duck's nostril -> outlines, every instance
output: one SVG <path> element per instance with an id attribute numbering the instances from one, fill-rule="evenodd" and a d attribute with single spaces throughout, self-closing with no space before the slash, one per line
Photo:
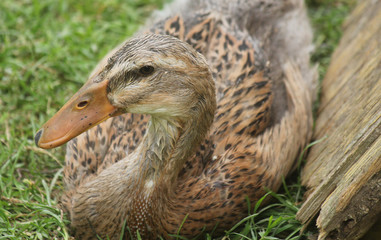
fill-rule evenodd
<path id="1" fill-rule="evenodd" d="M 78 109 L 82 109 L 86 107 L 87 106 L 89 102 L 87 101 L 82 101 L 78 103 L 77 106 Z"/>
<path id="2" fill-rule="evenodd" d="M 36 134 L 35 137 L 34 141 L 35 139 L 35 143 L 38 147 L 38 143 L 41 137 L 43 130 L 44 129 L 40 129 Z"/>

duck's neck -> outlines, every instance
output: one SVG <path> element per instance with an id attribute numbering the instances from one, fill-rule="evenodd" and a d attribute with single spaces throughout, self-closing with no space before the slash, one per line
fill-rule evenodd
<path id="1" fill-rule="evenodd" d="M 168 208 L 168 204 L 173 200 L 178 175 L 184 163 L 204 137 L 213 120 L 214 108 L 211 112 L 204 111 L 200 114 L 195 114 L 187 118 L 162 118 L 151 116 L 146 133 L 141 143 L 128 161 L 127 170 L 128 181 L 127 182 L 129 195 L 127 199 L 130 199 L 127 207 L 130 213 L 128 220 L 128 227 L 134 232 L 138 231 L 145 238 L 153 237 L 156 234 L 166 234 L 162 231 L 151 233 L 152 229 L 156 229 L 155 225 L 161 220 L 162 212 Z"/>
<path id="2" fill-rule="evenodd" d="M 137 154 L 139 165 L 139 169 L 144 172 L 141 176 L 144 183 L 145 192 L 149 192 L 155 188 L 159 181 L 169 181 L 166 179 L 175 177 L 173 173 L 168 173 L 171 175 L 169 176 L 163 173 L 173 161 L 172 156 L 176 150 L 178 151 L 176 146 L 179 138 L 182 134 L 181 125 L 176 121 L 169 119 L 158 118 L 154 116 L 152 116 L 148 124 L 146 134 L 137 150 Z"/>
<path id="3" fill-rule="evenodd" d="M 213 120 L 214 111 L 208 112 L 207 108 L 202 110 L 196 114 L 191 114 L 184 118 L 175 117 L 173 118 L 164 118 L 152 116 L 148 124 L 147 132 L 136 152 L 137 163 L 136 167 L 140 168 L 140 183 L 145 193 L 151 194 L 155 191 L 159 191 L 163 194 L 167 195 L 176 185 L 176 181 L 178 174 L 185 162 L 193 152 L 196 146 L 200 144 Z"/>

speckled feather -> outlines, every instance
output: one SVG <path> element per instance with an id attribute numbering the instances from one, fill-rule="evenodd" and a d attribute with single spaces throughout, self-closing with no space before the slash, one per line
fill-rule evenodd
<path id="1" fill-rule="evenodd" d="M 143 193 L 136 193 L 134 199 L 118 199 L 132 205 L 129 209 L 121 208 L 111 199 L 102 199 L 104 205 L 109 208 L 108 215 L 96 216 L 96 209 L 91 216 L 82 215 L 90 205 L 75 206 L 77 200 L 82 197 L 97 198 L 89 193 L 95 181 L 106 192 L 116 185 L 128 184 L 124 176 L 120 174 L 110 179 L 103 178 L 102 172 L 116 165 L 122 159 L 128 159 L 138 146 L 147 130 L 146 126 L 150 116 L 128 113 L 109 120 L 89 130 L 68 143 L 64 175 L 67 191 L 63 197 L 62 204 L 70 215 L 75 235 L 80 239 L 94 239 L 96 233 L 103 237 L 107 235 L 112 239 L 118 239 L 124 220 L 132 231 L 138 230 L 144 239 L 152 239 L 159 235 L 169 239 L 169 234 L 176 234 L 182 220 L 189 214 L 179 234 L 189 237 L 195 236 L 203 230 L 210 232 L 218 223 L 215 233 L 220 234 L 232 226 L 247 214 L 246 195 L 253 203 L 265 194 L 264 186 L 276 191 L 280 187 L 282 177 L 287 176 L 295 166 L 294 161 L 298 153 L 306 144 L 310 137 L 312 122 L 311 104 L 313 97 L 313 72 L 303 60 L 308 57 L 308 53 L 301 54 L 302 58 L 295 55 L 286 60 L 282 54 L 289 50 L 271 49 L 271 40 L 261 41 L 254 37 L 256 31 L 264 34 L 266 26 L 269 30 L 267 35 L 275 34 L 276 24 L 287 14 L 296 15 L 291 17 L 306 21 L 303 5 L 296 1 L 285 1 L 286 7 L 277 9 L 276 21 L 256 30 L 243 28 L 236 21 L 234 14 L 225 15 L 207 6 L 201 11 L 179 14 L 158 21 L 150 27 L 149 32 L 172 35 L 188 43 L 195 49 L 206 57 L 215 80 L 217 107 L 213 123 L 205 138 L 181 168 L 174 186 L 174 191 L 163 188 L 166 195 L 153 193 L 148 199 Z M 310 46 L 310 36 L 307 36 L 304 45 L 303 51 Z M 285 61 L 280 65 L 280 59 L 273 60 L 280 50 L 279 58 Z M 278 9 L 287 9 L 283 16 Z M 306 34 L 311 35 L 307 23 Z M 124 190 L 119 188 L 122 197 Z M 144 193 L 145 189 L 137 189 Z M 124 168 L 119 164 L 118 169 Z"/>

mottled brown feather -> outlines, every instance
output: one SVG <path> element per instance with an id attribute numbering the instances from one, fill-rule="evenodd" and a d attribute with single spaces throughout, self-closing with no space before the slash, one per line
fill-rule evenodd
<path id="1" fill-rule="evenodd" d="M 204 229 L 206 233 L 213 230 L 218 223 L 215 233 L 220 234 L 233 225 L 247 214 L 246 196 L 253 203 L 266 193 L 264 187 L 276 190 L 280 187 L 282 177 L 286 176 L 294 167 L 294 159 L 309 140 L 312 122 L 311 105 L 312 97 L 298 64 L 294 64 L 291 58 L 288 64 L 278 66 L 283 73 L 276 79 L 270 80 L 271 67 L 263 52 L 250 35 L 231 19 L 214 12 L 194 12 L 191 18 L 179 15 L 157 22 L 150 32 L 172 35 L 188 43 L 195 49 L 206 57 L 215 80 L 217 107 L 213 124 L 205 138 L 181 168 L 172 193 L 164 186 L 148 200 L 144 196 L 144 189 L 136 189 L 133 199 L 123 199 L 122 192 L 120 201 L 127 201 L 133 204 L 127 209 L 114 204 L 119 201 L 112 199 L 101 199 L 109 215 L 98 216 L 94 208 L 91 216 L 84 216 L 90 205 L 75 206 L 77 200 L 86 197 L 90 199 L 98 197 L 90 194 L 93 182 L 105 185 L 100 187 L 107 193 L 114 183 L 121 184 L 124 175 L 116 173 L 115 178 L 105 179 L 101 173 L 123 159 L 127 159 L 142 140 L 150 116 L 128 113 L 109 120 L 68 142 L 64 174 L 67 190 L 61 202 L 70 215 L 77 239 L 94 239 L 96 233 L 103 237 L 107 235 L 112 239 L 118 239 L 124 220 L 127 220 L 127 225 L 134 233 L 137 229 L 144 239 L 153 239 L 160 235 L 167 239 L 169 235 L 176 233 L 182 220 L 189 214 L 179 234 L 192 238 Z M 273 108 L 279 109 L 273 103 L 274 98 L 281 98 L 287 109 L 282 112 L 280 120 L 274 121 Z M 286 96 L 274 95 L 274 86 L 283 86 Z M 89 221 L 95 217 L 99 221 Z M 119 170 L 124 171 L 120 163 Z"/>

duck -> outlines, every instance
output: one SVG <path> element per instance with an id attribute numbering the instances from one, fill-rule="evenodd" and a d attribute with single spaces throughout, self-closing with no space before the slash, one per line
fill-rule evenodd
<path id="1" fill-rule="evenodd" d="M 107 54 L 94 69 L 87 81 L 78 91 L 34 136 L 38 147 L 50 149 L 67 143 L 64 172 L 65 191 L 60 204 L 68 215 L 73 235 L 78 239 L 120 239 L 121 235 L 125 239 L 171 239 L 175 233 L 191 239 L 205 231 L 219 236 L 248 214 L 248 202 L 253 206 L 268 190 L 277 191 L 285 178 L 295 169 L 297 156 L 310 140 L 313 122 L 312 106 L 316 93 L 316 67 L 310 66 L 309 60 L 312 47 L 312 33 L 303 1 L 297 0 L 275 1 L 271 0 L 207 1 L 178 0 L 155 12 L 140 31 Z"/>

